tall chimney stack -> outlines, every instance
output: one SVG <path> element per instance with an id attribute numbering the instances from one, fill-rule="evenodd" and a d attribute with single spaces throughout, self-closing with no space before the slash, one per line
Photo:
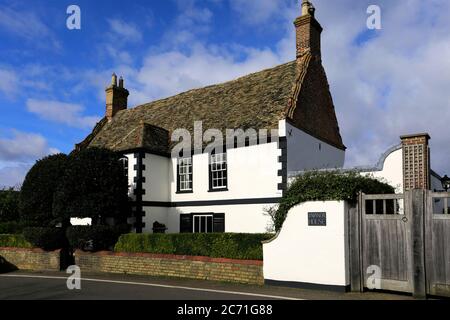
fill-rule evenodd
<path id="1" fill-rule="evenodd" d="M 108 121 L 112 121 L 114 117 L 119 111 L 127 109 L 127 102 L 129 94 L 129 91 L 124 88 L 124 81 L 121 76 L 119 80 L 119 86 L 117 80 L 117 75 L 113 73 L 111 84 L 106 90 L 106 116 Z"/>
<path id="2" fill-rule="evenodd" d="M 315 18 L 315 9 L 312 3 L 308 0 L 303 0 L 301 10 L 301 16 L 296 19 L 294 23 L 296 30 L 296 38 L 297 58 L 302 57 L 306 52 L 310 52 L 313 57 L 321 61 L 321 34 L 323 30 L 320 24 Z"/>
<path id="3" fill-rule="evenodd" d="M 403 152 L 403 164 L 404 186 L 404 191 L 408 191 L 414 189 L 431 189 L 430 180 L 430 151 L 429 144 L 430 136 L 426 133 L 422 134 L 418 134 L 403 136 L 401 136 Z"/>

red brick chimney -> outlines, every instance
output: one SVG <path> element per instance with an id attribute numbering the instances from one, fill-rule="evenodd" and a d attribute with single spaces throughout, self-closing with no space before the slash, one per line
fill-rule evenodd
<path id="1" fill-rule="evenodd" d="M 119 111 L 127 109 L 127 100 L 129 95 L 129 91 L 124 88 L 124 81 L 122 77 L 119 80 L 119 84 L 117 84 L 117 78 L 116 74 L 112 74 L 112 80 L 111 84 L 106 90 L 106 117 L 110 122 Z"/>
<path id="2" fill-rule="evenodd" d="M 321 34 L 323 30 L 320 24 L 315 18 L 315 8 L 309 0 L 302 0 L 302 12 L 301 16 L 296 19 L 294 23 L 296 30 L 297 58 L 301 57 L 304 54 L 309 51 L 314 58 L 321 59 Z"/>
<path id="3" fill-rule="evenodd" d="M 403 136 L 401 137 L 403 149 L 403 163 L 404 185 L 404 191 L 408 191 L 414 189 L 430 189 L 430 151 L 429 144 L 430 136 L 426 133 L 421 134 L 416 134 Z"/>

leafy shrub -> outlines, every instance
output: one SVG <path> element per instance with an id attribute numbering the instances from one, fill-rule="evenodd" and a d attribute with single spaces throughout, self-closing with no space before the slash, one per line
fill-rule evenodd
<path id="1" fill-rule="evenodd" d="M 245 259 L 243 260 L 262 260 L 263 256 L 261 242 L 270 239 L 274 235 L 266 234 L 245 234 L 219 233 L 213 234 L 200 233 L 196 234 L 130 234 L 122 235 L 115 247 L 115 251 L 119 252 L 138 253 L 171 254 L 197 256 L 204 256 L 216 258 Z"/>
<path id="2" fill-rule="evenodd" d="M 54 200 L 53 213 L 56 217 L 91 218 L 93 225 L 105 225 L 106 219 L 110 217 L 115 218 L 120 223 L 126 220 L 130 210 L 128 200 L 128 181 L 124 172 L 123 166 L 119 159 L 119 155 L 107 149 L 91 148 L 70 155 L 63 178 L 57 190 Z"/>
<path id="3" fill-rule="evenodd" d="M 12 189 L 8 189 L 6 190 L 0 190 L 0 223 L 5 222 L 17 221 L 20 219 L 19 210 L 19 202 L 20 192 L 16 191 Z"/>
<path id="4" fill-rule="evenodd" d="M 0 234 L 21 234 L 23 231 L 24 227 L 23 223 L 11 221 L 13 222 L 0 222 Z"/>
<path id="5" fill-rule="evenodd" d="M 290 186 L 280 202 L 279 206 L 274 218 L 275 229 L 279 231 L 283 224 L 290 209 L 298 204 L 309 201 L 339 201 L 343 200 L 352 203 L 356 203 L 358 194 L 361 191 L 368 194 L 384 194 L 395 193 L 395 189 L 391 186 L 374 178 L 360 175 L 359 173 L 353 172 L 341 173 L 336 171 L 316 172 L 306 173 L 296 178 Z"/>
<path id="6" fill-rule="evenodd" d="M 0 234 L 0 247 L 5 247 L 26 248 L 30 248 L 32 247 L 31 243 L 28 242 L 23 235 L 19 234 L 15 235 L 9 234 Z"/>
<path id="7" fill-rule="evenodd" d="M 23 233 L 26 240 L 36 247 L 49 251 L 64 248 L 68 245 L 65 235 L 64 229 L 60 228 L 56 228 L 46 227 L 47 228 L 39 227 L 29 227 L 25 228 Z"/>
<path id="8" fill-rule="evenodd" d="M 33 166 L 26 176 L 20 194 L 19 208 L 20 210 L 21 220 L 30 226 L 43 227 L 47 227 L 56 224 L 55 219 L 52 214 L 54 194 L 63 175 L 67 162 L 67 156 L 63 154 L 58 154 L 47 157 L 40 160 Z"/>
<path id="9" fill-rule="evenodd" d="M 112 249 L 121 235 L 130 231 L 130 225 L 122 225 L 118 226 L 75 226 L 67 228 L 66 235 L 71 247 L 75 249 L 79 249 L 85 251 L 90 251 L 92 252 Z"/>

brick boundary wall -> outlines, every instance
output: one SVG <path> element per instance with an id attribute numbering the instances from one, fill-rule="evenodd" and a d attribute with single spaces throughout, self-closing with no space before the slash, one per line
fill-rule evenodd
<path id="1" fill-rule="evenodd" d="M 162 276 L 206 280 L 229 282 L 260 285 L 264 285 L 263 268 L 263 261 L 226 259 L 203 257 L 140 253 L 120 253 L 108 252 L 88 253 L 80 251 L 75 251 L 75 264 L 80 267 L 81 271 L 94 272 L 156 276 Z"/>
<path id="2" fill-rule="evenodd" d="M 33 249 L 0 247 L 0 257 L 3 257 L 6 261 L 21 270 L 46 271 L 60 271 L 60 250 L 49 252 L 39 249 Z"/>

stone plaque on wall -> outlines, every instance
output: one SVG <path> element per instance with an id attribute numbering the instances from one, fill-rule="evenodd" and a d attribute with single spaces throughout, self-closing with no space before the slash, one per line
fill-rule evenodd
<path id="1" fill-rule="evenodd" d="M 308 225 L 311 226 L 326 226 L 327 224 L 326 213 L 324 212 L 312 212 L 308 213 Z"/>

